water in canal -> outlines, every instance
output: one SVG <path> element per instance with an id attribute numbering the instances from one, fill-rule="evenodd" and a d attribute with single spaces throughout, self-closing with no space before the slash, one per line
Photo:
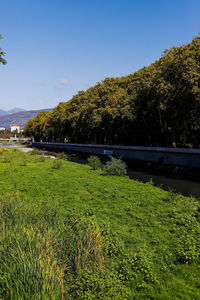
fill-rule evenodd
<path id="1" fill-rule="evenodd" d="M 145 183 L 151 181 L 153 182 L 153 184 L 167 190 L 171 189 L 186 196 L 193 196 L 200 199 L 200 182 L 179 178 L 174 178 L 169 176 L 161 175 L 157 175 L 148 171 L 148 173 L 144 171 L 135 171 L 129 168 L 128 173 L 129 177 L 133 179 L 141 181 Z"/>
<path id="2" fill-rule="evenodd" d="M 160 174 L 155 174 L 152 170 L 152 173 L 150 170 L 146 171 L 142 170 L 134 170 L 133 167 L 129 168 L 128 169 L 128 176 L 132 179 L 140 181 L 144 183 L 152 181 L 154 185 L 166 190 L 172 190 L 185 196 L 192 196 L 198 198 L 200 201 L 200 182 L 194 180 L 190 180 L 181 178 L 174 178 L 173 176 Z M 72 155 L 71 159 L 70 160 L 78 163 L 85 164 L 87 163 L 87 159 L 81 155 Z"/>

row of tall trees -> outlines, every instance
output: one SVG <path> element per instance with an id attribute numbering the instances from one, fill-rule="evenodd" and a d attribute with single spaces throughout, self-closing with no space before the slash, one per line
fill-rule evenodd
<path id="1" fill-rule="evenodd" d="M 50 112 L 41 112 L 27 123 L 25 130 L 26 135 L 32 137 L 36 140 L 60 142 L 64 141 L 84 143 L 129 144 L 127 145 L 150 145 L 171 146 L 175 144 L 178 146 L 186 146 L 191 145 L 194 147 L 200 147 L 200 35 L 194 37 L 191 43 L 178 47 L 173 47 L 169 50 L 165 50 L 161 58 L 149 66 L 141 69 L 133 74 L 119 78 L 107 78 L 85 91 L 78 92 L 70 101 L 61 103 Z"/>

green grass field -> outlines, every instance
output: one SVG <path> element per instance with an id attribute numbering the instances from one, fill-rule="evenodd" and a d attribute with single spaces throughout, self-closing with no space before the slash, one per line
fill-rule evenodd
<path id="1" fill-rule="evenodd" d="M 65 161 L 56 170 L 53 159 L 23 153 L 17 150 L 0 149 L 0 299 L 185 299 L 200 299 L 200 205 L 195 199 L 183 197 L 172 192 L 167 192 L 150 184 L 145 184 L 125 178 L 110 176 L 103 176 L 100 170 L 93 170 L 88 166 Z"/>

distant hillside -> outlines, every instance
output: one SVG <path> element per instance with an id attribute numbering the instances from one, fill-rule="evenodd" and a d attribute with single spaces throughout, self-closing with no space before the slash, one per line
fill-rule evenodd
<path id="1" fill-rule="evenodd" d="M 6 111 L 0 109 L 0 116 L 7 114 Z"/>
<path id="2" fill-rule="evenodd" d="M 0 116 L 13 114 L 16 113 L 23 111 L 26 111 L 23 109 L 19 108 L 15 108 L 7 111 L 0 109 Z"/>
<path id="3" fill-rule="evenodd" d="M 9 113 L 7 114 L 12 114 L 24 111 L 26 110 L 19 108 L 15 108 L 7 111 Z"/>
<path id="4" fill-rule="evenodd" d="M 0 127 L 10 128 L 10 125 L 13 124 L 17 124 L 21 126 L 22 127 L 24 127 L 29 119 L 32 118 L 38 114 L 41 110 L 21 111 L 15 113 L 9 114 L 9 113 L 2 115 L 2 110 L 0 110 Z M 50 111 L 52 109 L 43 109 L 46 111 Z"/>

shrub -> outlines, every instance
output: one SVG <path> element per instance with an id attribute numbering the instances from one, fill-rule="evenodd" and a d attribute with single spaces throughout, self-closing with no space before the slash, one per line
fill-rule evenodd
<path id="1" fill-rule="evenodd" d="M 96 156 L 90 156 L 88 159 L 88 165 L 94 170 L 96 170 L 100 168 L 101 167 L 101 163 L 100 159 Z"/>
<path id="2" fill-rule="evenodd" d="M 110 157 L 110 161 L 107 161 L 105 165 L 103 167 L 103 174 L 106 175 L 122 176 L 125 177 L 127 173 L 126 167 L 126 163 L 121 160 L 122 159 L 117 159 L 113 157 Z"/>
<path id="3" fill-rule="evenodd" d="M 52 168 L 56 169 L 60 169 L 62 166 L 62 161 L 59 159 L 54 159 L 53 163 Z"/>
<path id="4" fill-rule="evenodd" d="M 39 153 L 40 153 L 38 149 L 33 149 L 30 153 L 30 154 L 35 155 L 39 155 Z"/>
<path id="5" fill-rule="evenodd" d="M 169 188 L 168 193 L 168 200 L 173 202 L 177 200 L 177 194 L 175 189 L 171 188 Z"/>
<path id="6" fill-rule="evenodd" d="M 148 183 L 150 185 L 154 185 L 152 178 L 151 177 Z"/>
<path id="7" fill-rule="evenodd" d="M 68 160 L 68 155 L 63 152 L 57 154 L 57 158 L 61 160 Z"/>

